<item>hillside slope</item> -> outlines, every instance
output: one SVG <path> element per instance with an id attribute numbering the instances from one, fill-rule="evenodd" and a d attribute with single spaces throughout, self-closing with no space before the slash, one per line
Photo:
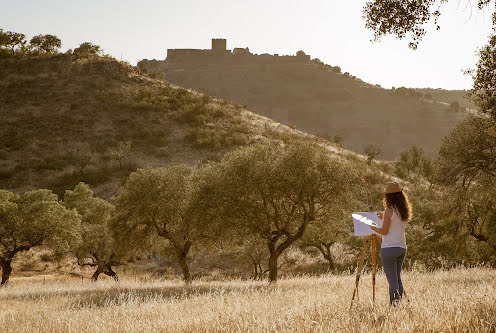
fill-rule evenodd
<path id="1" fill-rule="evenodd" d="M 48 57 L 0 58 L 0 121 L 0 188 L 17 191 L 23 191 L 36 188 L 48 188 L 60 195 L 67 189 L 73 188 L 79 181 L 84 181 L 92 187 L 97 195 L 108 198 L 116 194 L 121 184 L 132 171 L 139 167 L 154 167 L 180 163 L 196 165 L 210 159 L 217 159 L 230 149 L 266 140 L 287 140 L 293 138 L 322 142 L 334 153 L 364 162 L 363 158 L 320 139 L 280 124 L 244 109 L 238 105 L 181 88 L 139 72 L 136 68 L 109 57 L 92 56 L 88 58 L 80 58 L 71 54 L 61 54 Z M 130 151 L 126 151 L 126 144 L 130 144 Z"/>
<path id="2" fill-rule="evenodd" d="M 368 84 L 346 73 L 342 75 L 336 67 L 327 66 L 315 60 L 307 64 L 273 63 L 269 64 L 247 63 L 191 63 L 179 61 L 149 61 L 145 60 L 139 63 L 139 67 L 162 73 L 168 81 L 174 84 L 204 92 L 245 105 L 256 112 L 280 122 L 314 134 L 338 135 L 342 138 L 345 145 L 357 152 L 362 153 L 366 144 L 379 144 L 384 149 L 380 159 L 394 159 L 403 150 L 412 145 L 421 146 L 429 155 L 434 155 L 437 151 L 442 137 L 448 134 L 465 116 L 464 112 L 454 110 L 441 103 L 423 98 L 425 96 L 412 89 L 401 88 L 393 90 L 388 90 Z"/>

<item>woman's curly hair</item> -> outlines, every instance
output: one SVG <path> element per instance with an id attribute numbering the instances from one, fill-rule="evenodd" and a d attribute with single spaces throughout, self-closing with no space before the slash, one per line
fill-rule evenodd
<path id="1" fill-rule="evenodd" d="M 409 200 L 406 194 L 402 191 L 400 192 L 385 194 L 383 200 L 384 207 L 390 207 L 396 210 L 400 215 L 402 221 L 407 221 L 411 219 L 412 213 L 412 208 Z"/>

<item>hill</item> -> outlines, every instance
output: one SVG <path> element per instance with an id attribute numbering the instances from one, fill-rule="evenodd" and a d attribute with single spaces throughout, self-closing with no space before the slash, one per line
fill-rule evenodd
<path id="1" fill-rule="evenodd" d="M 443 103 L 449 104 L 450 105 L 454 103 L 458 103 L 460 107 L 464 108 L 473 109 L 477 108 L 474 103 L 469 99 L 469 90 L 452 90 L 425 88 L 419 88 L 414 90 L 422 94 L 427 98 Z"/>
<path id="2" fill-rule="evenodd" d="M 340 68 L 326 65 L 316 59 L 306 63 L 290 63 L 276 62 L 272 63 L 246 62 L 198 61 L 176 59 L 161 61 L 142 60 L 138 66 L 149 71 L 162 73 L 168 81 L 174 84 L 204 92 L 248 106 L 251 110 L 275 120 L 313 134 L 323 134 L 334 137 L 356 152 L 362 153 L 366 144 L 378 144 L 384 149 L 380 159 L 394 159 L 405 149 L 413 145 L 421 147 L 428 155 L 434 155 L 437 151 L 442 137 L 448 134 L 466 115 L 462 107 L 454 108 L 449 105 L 454 99 L 450 95 L 447 101 L 435 98 L 432 91 L 425 93 L 413 89 L 401 88 L 389 90 L 366 83 L 348 73 L 341 73 Z"/>
<path id="3" fill-rule="evenodd" d="M 131 172 L 140 167 L 152 167 L 183 163 L 195 165 L 204 161 L 219 158 L 225 151 L 256 142 L 289 140 L 293 137 L 303 140 L 307 139 L 326 144 L 333 154 L 339 154 L 365 162 L 363 158 L 323 140 L 293 129 L 251 112 L 238 105 L 179 87 L 144 73 L 126 63 L 104 56 L 78 56 L 70 53 L 47 56 L 25 56 L 0 58 L 0 116 L 3 120 L 0 124 L 0 188 L 17 191 L 48 187 L 60 195 L 67 189 L 71 189 L 81 180 L 92 186 L 98 196 L 109 198 L 116 194 L 121 184 Z"/>

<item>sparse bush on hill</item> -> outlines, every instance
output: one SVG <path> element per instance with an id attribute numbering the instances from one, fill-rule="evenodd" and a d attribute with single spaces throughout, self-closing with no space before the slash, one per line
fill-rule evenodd
<path id="1" fill-rule="evenodd" d="M 369 144 L 365 146 L 364 147 L 364 153 L 367 157 L 367 161 L 369 165 L 371 164 L 372 160 L 382 153 L 383 149 L 380 145 L 374 144 Z"/>
<path id="2" fill-rule="evenodd" d="M 73 50 L 73 54 L 79 57 L 85 57 L 93 55 L 102 55 L 103 51 L 99 45 L 96 45 L 89 42 L 84 42 L 78 47 Z"/>

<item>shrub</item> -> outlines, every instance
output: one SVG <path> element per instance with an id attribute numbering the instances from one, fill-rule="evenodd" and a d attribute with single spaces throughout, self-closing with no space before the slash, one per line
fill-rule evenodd
<path id="1" fill-rule="evenodd" d="M 196 147 L 201 148 L 207 148 L 218 149 L 222 147 L 222 138 L 218 131 L 213 129 L 194 128 L 186 135 L 186 139 Z"/>

